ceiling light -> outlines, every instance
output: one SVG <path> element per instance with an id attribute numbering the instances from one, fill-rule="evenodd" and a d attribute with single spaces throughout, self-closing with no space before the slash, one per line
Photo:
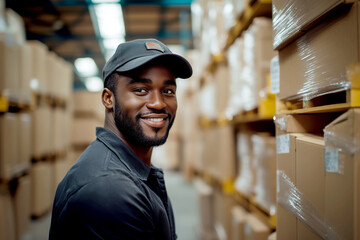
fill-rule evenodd
<path id="1" fill-rule="evenodd" d="M 102 90 L 103 88 L 103 82 L 101 78 L 97 77 L 88 77 L 90 78 L 86 78 L 83 80 L 85 85 L 86 89 L 91 92 L 97 92 Z"/>
<path id="2" fill-rule="evenodd" d="M 93 59 L 89 57 L 84 57 L 86 58 L 79 58 L 75 60 L 74 64 L 78 73 L 80 77 L 90 77 L 94 76 L 98 74 L 98 69 Z"/>
<path id="3" fill-rule="evenodd" d="M 120 0 L 91 0 L 92 3 L 120 3 Z"/>

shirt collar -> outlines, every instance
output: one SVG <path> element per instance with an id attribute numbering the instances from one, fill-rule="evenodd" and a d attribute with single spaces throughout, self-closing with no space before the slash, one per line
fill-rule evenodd
<path id="1" fill-rule="evenodd" d="M 110 130 L 102 127 L 96 127 L 96 134 L 97 138 L 107 146 L 119 159 L 128 169 L 130 171 L 135 174 L 141 179 L 145 181 L 148 179 L 151 169 L 158 170 L 153 166 L 151 164 L 151 168 L 141 161 L 129 147 L 117 136 Z"/>

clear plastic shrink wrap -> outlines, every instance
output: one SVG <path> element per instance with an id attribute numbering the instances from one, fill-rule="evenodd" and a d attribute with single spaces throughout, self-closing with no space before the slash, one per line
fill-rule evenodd
<path id="1" fill-rule="evenodd" d="M 326 94 L 339 92 L 350 89 L 352 83 L 347 79 L 346 72 L 346 67 L 352 64 L 359 62 L 359 28 L 358 23 L 359 7 L 359 3 L 355 3 L 337 12 L 327 19 L 321 22 L 314 27 L 308 30 L 302 35 L 285 47 L 279 50 L 280 74 L 280 88 L 279 99 L 288 100 L 301 100 L 306 101 Z M 292 29 L 289 25 L 280 29 Z M 315 6 L 310 5 L 312 9 L 317 7 L 314 1 Z M 295 1 L 299 3 L 303 1 Z"/>
<path id="2" fill-rule="evenodd" d="M 272 35 L 271 20 L 264 17 L 258 17 L 253 20 L 253 22 L 249 28 L 244 34 L 244 43 L 243 58 L 244 64 L 241 73 L 240 78 L 242 78 L 242 89 L 240 93 L 238 93 L 242 98 L 243 107 L 245 111 L 255 109 L 258 105 L 259 90 L 266 88 L 267 80 L 267 76 L 270 71 L 270 62 L 275 53 L 272 49 Z"/>
<path id="3" fill-rule="evenodd" d="M 240 93 L 242 86 L 242 79 L 241 70 L 243 67 L 242 53 L 244 48 L 244 40 L 242 36 L 236 40 L 232 46 L 228 49 L 227 56 L 229 66 L 230 78 L 228 104 L 226 111 L 226 118 L 231 119 L 236 115 L 241 112 L 243 108 L 242 97 Z"/>
<path id="4" fill-rule="evenodd" d="M 350 239 L 352 240 L 359 239 L 359 221 L 360 217 L 359 204 L 359 195 L 358 191 L 360 183 L 359 176 L 360 130 L 358 126 L 360 115 L 359 109 L 354 108 L 341 115 L 324 128 L 325 151 L 324 156 L 325 187 L 324 192 L 324 210 L 322 214 L 315 206 L 313 202 L 309 201 L 296 185 L 283 170 L 277 170 L 277 200 L 279 204 L 298 219 L 309 227 L 323 239 Z"/>
<path id="5" fill-rule="evenodd" d="M 252 142 L 254 155 L 254 159 L 253 163 L 256 170 L 256 177 L 255 194 L 257 202 L 265 208 L 271 213 L 269 214 L 275 214 L 276 208 L 276 142 L 275 137 L 269 136 L 265 134 L 256 134 L 251 137 Z"/>
<path id="6" fill-rule="evenodd" d="M 283 171 L 277 171 L 277 180 L 278 184 L 277 191 L 277 200 L 281 206 L 282 206 L 299 219 L 306 224 L 312 229 L 320 236 L 324 239 L 331 240 L 336 240 L 340 239 L 332 227 L 327 223 L 322 215 L 318 213 L 317 209 L 309 202 L 297 188 L 294 184 L 287 176 Z"/>
<path id="7" fill-rule="evenodd" d="M 350 3 L 355 1 L 353 0 L 319 0 L 315 1 L 311 0 L 304 0 L 300 1 L 296 0 L 272 0 L 273 38 L 273 48 L 277 50 L 281 48 L 289 42 L 299 36 L 305 31 L 311 27 L 315 21 L 317 21 L 322 18 L 325 14 L 330 12 L 334 8 L 344 3 Z"/>
<path id="8" fill-rule="evenodd" d="M 237 138 L 237 147 L 238 171 L 238 175 L 235 182 L 235 189 L 245 196 L 250 197 L 254 192 L 256 172 L 254 168 L 252 163 L 253 159 L 252 144 L 250 134 L 242 133 L 238 133 Z"/>

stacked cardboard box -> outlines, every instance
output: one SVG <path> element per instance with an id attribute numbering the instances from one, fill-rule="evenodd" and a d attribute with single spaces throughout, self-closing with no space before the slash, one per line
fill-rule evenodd
<path id="1" fill-rule="evenodd" d="M 350 88 L 351 84 L 346 77 L 347 67 L 351 64 L 359 62 L 359 30 L 358 25 L 359 3 L 349 4 L 343 4 L 349 1 L 334 0 L 332 1 L 318 1 L 315 6 L 312 2 L 301 3 L 301 5 L 296 1 L 290 1 L 285 4 L 281 1 L 273 1 L 274 16 L 273 20 L 274 36 L 274 45 L 279 52 L 280 76 L 280 90 L 278 98 L 282 100 L 308 100 L 322 95 L 346 90 Z M 289 26 L 293 24 L 297 24 L 295 28 Z M 329 11 L 333 14 L 328 16 Z"/>
<path id="2" fill-rule="evenodd" d="M 272 215 L 276 214 L 275 213 L 276 205 L 276 142 L 275 137 L 267 135 L 269 134 L 258 134 L 260 133 L 252 135 L 252 142 L 254 157 L 254 169 L 256 169 L 256 175 L 255 186 L 254 190 L 256 201 L 259 204 L 265 209 Z"/>
<path id="3" fill-rule="evenodd" d="M 105 107 L 102 105 L 101 94 L 100 92 L 91 92 L 80 90 L 74 92 L 73 96 L 73 100 L 74 104 L 71 131 L 71 145 L 74 152 L 75 156 L 79 156 L 82 152 L 90 143 L 96 139 L 96 127 L 104 127 Z M 72 159 L 73 162 L 78 159 Z"/>
<path id="4" fill-rule="evenodd" d="M 31 215 L 38 217 L 50 211 L 54 192 L 54 177 L 61 178 L 59 172 L 64 172 L 57 161 L 58 156 L 66 157 L 69 144 L 69 136 L 67 128 L 69 121 L 69 105 L 67 99 L 72 90 L 72 67 L 53 53 L 49 51 L 45 45 L 37 41 L 26 41 L 24 24 L 22 18 L 12 10 L 2 8 L 3 0 L 0 5 L 1 12 L 0 17 L 0 97 L 6 106 L 10 103 L 14 108 L 1 108 L 3 112 L 0 117 L 1 138 L 0 143 L 0 181 L 4 190 L 1 194 L 1 206 L 7 205 L 8 210 L 0 211 L 5 213 L 0 222 L 6 221 L 9 226 L 5 230 L 2 223 L 0 229 L 0 239 L 22 239 L 27 231 Z M 6 234 L 14 230 L 16 234 Z M 31 159 L 36 162 L 31 166 Z M 53 168 L 57 169 L 53 175 Z"/>
<path id="5" fill-rule="evenodd" d="M 256 172 L 253 161 L 254 160 L 253 153 L 253 148 L 251 138 L 252 133 L 239 132 L 241 133 L 237 133 L 237 162 L 238 160 L 237 166 L 238 170 L 237 171 L 237 177 L 235 183 L 235 189 L 243 195 L 249 198 L 255 194 Z"/>
<path id="6" fill-rule="evenodd" d="M 356 109 L 352 109 L 333 120 L 338 114 L 307 115 L 301 116 L 285 116 L 286 124 L 277 125 L 278 151 L 278 172 L 279 184 L 278 188 L 277 229 L 277 239 L 322 239 L 329 236 L 339 239 L 357 239 L 359 235 L 358 231 L 359 225 L 359 213 L 356 209 L 359 201 L 356 192 L 358 171 L 357 161 L 358 137 L 358 127 L 356 122 L 360 112 Z M 309 132 L 320 132 L 325 126 L 325 136 L 312 134 Z"/>
<path id="7" fill-rule="evenodd" d="M 259 97 L 262 90 L 267 88 L 267 76 L 270 71 L 270 61 L 273 56 L 275 56 L 275 51 L 272 50 L 272 32 L 271 19 L 263 17 L 256 17 L 250 26 L 242 35 L 229 49 L 228 54 L 228 58 L 231 74 L 229 80 L 230 84 L 223 83 L 228 87 L 229 95 L 229 99 L 227 107 L 227 116 L 231 118 L 243 111 L 247 111 L 255 109 L 259 106 Z"/>
<path id="8" fill-rule="evenodd" d="M 212 240 L 216 239 L 215 225 L 214 196 L 214 192 L 212 187 L 204 182 L 203 180 L 199 179 L 194 179 L 194 183 L 197 193 L 197 200 L 199 215 L 198 231 L 199 233 L 200 239 L 207 240 Z"/>

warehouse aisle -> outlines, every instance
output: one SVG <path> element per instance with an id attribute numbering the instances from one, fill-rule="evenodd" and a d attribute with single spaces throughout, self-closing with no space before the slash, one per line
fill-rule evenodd
<path id="1" fill-rule="evenodd" d="M 166 185 L 169 197 L 171 198 L 175 216 L 176 225 L 178 237 L 178 240 L 197 240 L 197 235 L 196 228 L 198 220 L 197 216 L 197 212 L 196 206 L 197 206 L 195 189 L 192 183 L 186 182 L 184 178 L 180 172 L 169 171 L 165 171 L 165 177 Z M 50 214 L 48 214 L 41 218 L 36 220 L 32 220 L 29 233 L 23 240 L 48 240 L 48 233 L 51 219 Z"/>

